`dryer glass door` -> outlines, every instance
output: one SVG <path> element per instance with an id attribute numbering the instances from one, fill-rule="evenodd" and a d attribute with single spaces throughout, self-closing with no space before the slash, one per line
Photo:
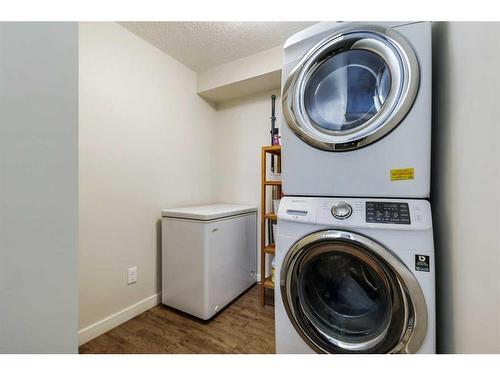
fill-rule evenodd
<path id="1" fill-rule="evenodd" d="M 329 151 L 343 151 L 356 149 L 367 145 L 381 138 L 397 126 L 407 114 L 413 104 L 418 91 L 419 79 L 419 65 L 413 49 L 400 34 L 389 28 L 360 24 L 338 30 L 330 36 L 313 47 L 303 58 L 287 79 L 283 92 L 283 109 L 287 124 L 297 135 L 312 146 Z"/>
<path id="2" fill-rule="evenodd" d="M 305 86 L 304 97 L 304 105 L 307 115 L 318 127 L 327 131 L 348 132 L 362 126 L 380 111 L 388 96 L 391 85 L 389 68 L 383 58 L 377 54 L 367 50 L 357 49 L 351 49 L 334 55 L 328 58 L 315 69 L 310 75 Z"/>
<path id="3" fill-rule="evenodd" d="M 329 230 L 311 234 L 296 243 L 288 253 L 282 266 L 281 281 L 281 293 L 287 313 L 297 331 L 310 346 L 318 352 L 335 353 L 386 353 L 403 351 L 412 352 L 417 350 L 425 335 L 427 314 L 422 293 L 414 276 L 393 254 L 368 238 L 351 232 Z"/>

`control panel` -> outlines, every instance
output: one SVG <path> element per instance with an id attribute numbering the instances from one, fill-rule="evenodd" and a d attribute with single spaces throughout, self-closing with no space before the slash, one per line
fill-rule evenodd
<path id="1" fill-rule="evenodd" d="M 296 230 L 295 223 L 322 226 L 331 226 L 337 228 L 349 228 L 353 230 L 368 228 L 376 230 L 425 230 L 433 228 L 429 201 L 424 200 L 371 198 L 369 199 L 357 198 L 293 197 L 283 197 L 279 206 L 278 221 L 282 234 L 287 233 L 288 230 L 292 232 Z M 289 226 L 285 223 L 294 223 Z"/>
<path id="2" fill-rule="evenodd" d="M 410 217 L 409 207 L 408 203 L 404 202 L 390 202 L 370 201 L 366 201 L 366 223 L 376 223 L 399 224 L 411 224 Z"/>

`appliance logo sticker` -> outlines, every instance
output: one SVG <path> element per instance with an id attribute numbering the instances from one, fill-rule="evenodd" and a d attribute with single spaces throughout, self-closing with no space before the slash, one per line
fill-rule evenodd
<path id="1" fill-rule="evenodd" d="M 415 257 L 415 270 L 417 271 L 430 272 L 430 257 L 427 255 L 420 255 L 416 254 Z"/>
<path id="2" fill-rule="evenodd" d="M 410 180 L 414 180 L 415 178 L 415 169 L 413 168 L 405 168 L 401 169 L 391 169 L 390 171 L 390 175 L 391 181 Z"/>

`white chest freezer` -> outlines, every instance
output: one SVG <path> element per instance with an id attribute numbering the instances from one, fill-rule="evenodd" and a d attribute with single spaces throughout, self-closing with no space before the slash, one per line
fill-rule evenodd
<path id="1" fill-rule="evenodd" d="M 215 204 L 202 206 L 162 210 L 162 303 L 205 320 L 209 319 L 240 294 L 256 282 L 257 252 L 257 208 L 253 206 L 228 204 Z"/>

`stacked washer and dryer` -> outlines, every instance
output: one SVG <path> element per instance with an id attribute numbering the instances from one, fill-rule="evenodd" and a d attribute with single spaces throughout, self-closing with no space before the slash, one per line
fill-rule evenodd
<path id="1" fill-rule="evenodd" d="M 284 196 L 279 207 L 276 246 L 276 273 L 279 277 L 279 287 L 276 291 L 276 348 L 278 353 L 435 353 L 435 266 L 431 210 L 428 200 L 430 189 L 431 110 L 431 28 L 428 22 L 393 23 L 319 23 L 293 36 L 285 43 L 282 76 L 283 117 L 287 125 L 282 127 L 282 167 Z"/>

